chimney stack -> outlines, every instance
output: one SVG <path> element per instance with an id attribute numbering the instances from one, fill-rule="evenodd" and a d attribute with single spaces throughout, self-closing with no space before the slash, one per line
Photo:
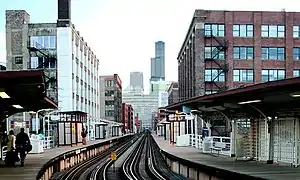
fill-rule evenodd
<path id="1" fill-rule="evenodd" d="M 70 25 L 71 15 L 71 0 L 58 0 L 58 14 L 57 27 L 68 27 L 66 26 Z"/>

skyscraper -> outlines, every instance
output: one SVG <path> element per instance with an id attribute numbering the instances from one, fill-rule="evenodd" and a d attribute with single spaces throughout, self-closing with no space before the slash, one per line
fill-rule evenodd
<path id="1" fill-rule="evenodd" d="M 155 43 L 155 57 L 153 58 L 151 58 L 151 79 L 149 80 L 154 81 L 165 80 L 165 43 L 162 41 L 158 41 L 156 42 Z"/>
<path id="2" fill-rule="evenodd" d="M 132 86 L 134 88 L 140 88 L 144 90 L 143 74 L 143 72 L 130 72 L 130 86 Z"/>

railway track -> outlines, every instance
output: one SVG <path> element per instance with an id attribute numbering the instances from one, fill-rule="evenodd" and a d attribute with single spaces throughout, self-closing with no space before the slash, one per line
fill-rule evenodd
<path id="1" fill-rule="evenodd" d="M 92 158 L 82 163 L 78 164 L 64 172 L 62 174 L 58 179 L 63 180 L 114 180 L 118 179 L 123 180 L 127 179 L 130 180 L 186 180 L 187 178 L 173 172 L 169 169 L 167 165 L 159 151 L 159 148 L 150 133 L 143 134 L 137 135 L 126 141 L 118 144 L 104 151 L 99 155 Z M 110 156 L 111 152 L 116 152 L 118 160 L 112 161 Z"/>
<path id="2" fill-rule="evenodd" d="M 101 175 L 101 174 L 106 166 L 109 162 L 110 160 L 110 156 L 111 152 L 115 152 L 119 156 L 139 138 L 139 136 L 138 135 L 126 141 L 120 143 L 104 151 L 99 155 L 92 158 L 71 168 L 64 172 L 62 172 L 62 175 L 58 176 L 59 179 L 68 180 L 94 180 L 103 179 Z"/>
<path id="3" fill-rule="evenodd" d="M 124 174 L 124 179 L 135 180 L 151 180 L 155 179 L 160 180 L 184 180 L 188 179 L 184 177 L 171 171 L 168 167 L 162 156 L 159 151 L 159 149 L 152 136 L 148 132 L 140 142 L 136 148 L 127 158 L 124 162 L 122 167 Z"/>

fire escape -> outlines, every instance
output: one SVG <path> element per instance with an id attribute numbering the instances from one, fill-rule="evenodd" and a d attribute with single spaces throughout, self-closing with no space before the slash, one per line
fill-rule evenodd
<path id="1" fill-rule="evenodd" d="M 211 29 L 210 33 L 206 34 L 205 35 L 205 46 L 206 48 L 208 43 L 209 44 L 211 53 L 210 57 L 205 57 L 206 62 L 207 61 L 211 61 L 210 65 L 211 73 L 213 68 L 218 70 L 217 74 L 211 74 L 212 78 L 208 81 L 205 82 L 210 84 L 210 92 L 215 91 L 215 87 L 219 88 L 218 89 L 217 92 L 221 92 L 227 90 L 226 82 L 227 78 L 226 78 L 228 70 L 229 70 L 228 63 L 227 61 L 226 63 L 226 51 L 228 47 L 228 41 L 223 37 L 221 37 L 215 36 L 213 31 Z M 228 136 L 227 127 L 228 122 L 222 117 L 219 116 L 219 120 L 215 121 L 211 121 L 212 129 L 214 131 L 220 136 Z M 224 78 L 224 82 L 219 80 L 222 75 Z M 221 53 L 225 54 L 221 57 L 220 55 Z M 213 65 L 216 64 L 217 68 Z"/>
<path id="2" fill-rule="evenodd" d="M 57 87 L 57 72 L 56 67 L 57 59 L 54 53 L 51 53 L 51 50 L 47 49 L 37 42 L 34 42 L 34 45 L 30 43 L 30 41 L 29 40 L 27 49 L 28 49 L 30 57 L 27 67 L 29 69 L 40 69 L 44 70 L 45 76 L 45 85 L 46 89 L 50 89 L 49 88 L 56 91 Z M 50 70 L 49 69 L 49 64 L 54 64 L 55 66 L 55 72 L 53 72 Z M 34 57 L 38 58 L 37 64 L 34 64 L 32 61 L 32 57 Z M 50 95 L 48 95 L 52 100 L 56 101 L 57 98 L 54 97 Z"/>
<path id="3" fill-rule="evenodd" d="M 207 83 L 214 84 L 218 89 L 218 93 L 227 89 L 226 82 L 226 75 L 228 71 L 228 64 L 226 61 L 226 51 L 228 47 L 228 41 L 223 37 L 218 37 L 214 36 L 212 29 L 209 34 L 205 34 L 205 45 L 210 43 L 211 52 L 211 56 L 209 57 L 205 57 L 206 62 L 207 61 L 211 61 L 211 69 L 218 69 L 218 73 L 215 75 L 212 74 L 212 78 L 210 81 L 206 81 Z M 219 76 L 224 76 L 224 82 L 220 82 L 217 80 L 221 77 Z M 219 57 L 220 53 L 224 53 L 224 59 Z M 213 64 L 217 64 L 218 68 L 213 68 Z M 211 89 L 209 90 L 213 91 L 213 85 L 210 85 Z"/>

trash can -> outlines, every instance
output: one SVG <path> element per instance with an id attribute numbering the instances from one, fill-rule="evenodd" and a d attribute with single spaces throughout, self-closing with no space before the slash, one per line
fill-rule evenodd
<path id="1" fill-rule="evenodd" d="M 32 147 L 32 150 L 28 153 L 33 154 L 39 154 L 44 152 L 43 144 L 43 140 L 35 139 L 30 139 Z"/>
<path id="2" fill-rule="evenodd" d="M 203 140 L 203 153 L 210 153 L 211 151 L 211 149 L 210 149 L 212 146 L 212 142 L 210 137 L 205 137 Z"/>

